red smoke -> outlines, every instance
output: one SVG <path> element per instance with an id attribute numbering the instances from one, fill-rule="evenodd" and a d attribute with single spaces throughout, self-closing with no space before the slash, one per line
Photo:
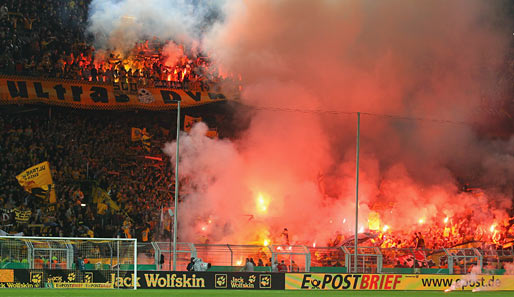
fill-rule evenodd
<path id="1" fill-rule="evenodd" d="M 481 1 L 312 1 L 308 0 L 274 1 L 256 0 L 240 2 L 227 1 L 225 22 L 214 26 L 202 42 L 222 68 L 244 77 L 242 103 L 258 107 L 244 136 L 236 140 L 212 140 L 204 136 L 206 127 L 199 123 L 181 142 L 180 176 L 189 183 L 181 185 L 187 195 L 179 206 L 180 236 L 183 241 L 233 243 L 281 243 L 282 228 L 288 228 L 290 242 L 324 246 L 339 233 L 350 234 L 354 229 L 356 114 L 351 112 L 362 111 L 360 163 L 360 226 L 367 228 L 370 209 L 380 215 L 380 228 L 391 227 L 386 233 L 409 239 L 412 231 L 420 231 L 427 237 L 437 229 L 443 235 L 446 223 L 450 233 L 467 233 L 474 240 L 494 241 L 489 226 L 496 224 L 501 227 L 512 205 L 512 191 L 514 140 L 491 141 L 476 134 L 473 124 L 484 120 L 479 108 L 481 98 L 497 87 L 499 69 L 503 62 L 510 33 L 496 26 L 502 14 L 492 3 Z M 482 189 L 473 193 L 461 191 L 462 180 Z M 164 150 L 173 157 L 175 143 L 170 143 Z M 308 112 L 304 110 L 341 111 L 336 113 Z M 420 120 L 416 118 L 445 119 L 441 121 Z M 270 107 L 289 110 L 274 112 Z M 408 119 L 381 115 L 399 115 Z"/>

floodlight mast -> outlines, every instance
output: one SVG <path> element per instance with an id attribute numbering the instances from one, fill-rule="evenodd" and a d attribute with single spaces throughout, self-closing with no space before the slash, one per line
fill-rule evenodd
<path id="1" fill-rule="evenodd" d="M 358 217 L 359 199 L 358 195 L 359 191 L 358 192 L 359 184 L 359 157 L 360 135 L 360 112 L 357 112 L 357 125 L 356 148 L 356 191 L 355 214 L 355 222 L 354 257 L 354 273 L 357 273 L 357 268 L 358 248 Z"/>
<path id="2" fill-rule="evenodd" d="M 176 271 L 177 246 L 177 212 L 178 204 L 179 182 L 179 145 L 180 123 L 180 100 L 177 100 L 177 122 L 176 145 L 176 153 L 175 176 L 175 189 L 174 202 L 173 235 L 173 271 Z"/>

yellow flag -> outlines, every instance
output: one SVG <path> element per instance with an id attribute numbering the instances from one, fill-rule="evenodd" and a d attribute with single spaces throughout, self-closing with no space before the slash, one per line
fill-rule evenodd
<path id="1" fill-rule="evenodd" d="M 211 129 L 206 132 L 206 136 L 213 139 L 217 139 L 218 137 L 218 133 L 216 129 Z"/>
<path id="2" fill-rule="evenodd" d="M 140 141 L 143 134 L 143 133 L 142 129 L 138 128 L 136 128 L 132 127 L 131 132 L 131 141 L 135 142 L 136 141 Z"/>
<path id="3" fill-rule="evenodd" d="M 107 204 L 110 208 L 115 210 L 119 212 L 120 208 L 115 201 L 113 201 L 107 192 L 103 189 L 99 187 L 94 187 L 93 190 L 93 202 L 96 203 L 98 208 L 98 204 L 102 203 Z"/>
<path id="4" fill-rule="evenodd" d="M 194 124 L 202 121 L 202 118 L 200 117 L 193 117 L 186 115 L 185 114 L 184 121 L 184 131 L 189 132 Z"/>
<path id="5" fill-rule="evenodd" d="M 50 162 L 46 161 L 41 163 L 27 169 L 18 175 L 16 177 L 19 183 L 24 189 L 26 191 L 34 195 L 39 197 L 44 198 L 48 197 L 50 203 L 56 203 L 56 196 L 51 174 L 49 163 Z"/>

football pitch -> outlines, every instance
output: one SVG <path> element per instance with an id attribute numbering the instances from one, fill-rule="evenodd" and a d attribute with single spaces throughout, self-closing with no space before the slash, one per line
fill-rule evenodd
<path id="1" fill-rule="evenodd" d="M 207 289 L 197 290 L 184 290 L 176 289 L 172 290 L 146 289 L 141 289 L 136 291 L 124 289 L 120 290 L 114 289 L 110 290 L 98 289 L 0 289 L 0 296 L 5 297 L 31 297 L 48 296 L 71 297 L 83 297 L 96 296 L 100 297 L 120 296 L 127 297 L 136 296 L 140 297 L 145 296 L 188 297 L 220 297 L 224 296 L 245 297 L 266 297 L 270 296 L 291 297 L 318 296 L 326 297 L 337 296 L 375 297 L 380 296 L 420 297 L 445 296 L 451 297 L 456 296 L 513 296 L 514 292 L 505 291 L 470 292 L 454 291 L 447 293 L 440 291 L 316 291 L 294 291 L 272 290 L 211 290 Z"/>

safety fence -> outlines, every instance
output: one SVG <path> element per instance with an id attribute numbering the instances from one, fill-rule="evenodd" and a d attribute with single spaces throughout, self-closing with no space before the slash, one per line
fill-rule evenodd
<path id="1" fill-rule="evenodd" d="M 356 273 L 450 274 L 461 275 L 476 272 L 486 272 L 490 274 L 504 274 L 506 266 L 514 262 L 514 249 L 506 249 L 502 250 L 471 248 L 432 249 L 359 247 L 356 254 L 353 246 L 333 247 L 311 247 L 303 245 L 268 245 L 196 244 L 179 242 L 176 249 L 177 255 L 177 271 L 185 271 L 191 257 L 199 258 L 212 265 L 210 271 L 226 271 L 233 272 L 242 271 L 247 259 L 252 259 L 255 264 L 254 271 L 273 272 Z M 72 257 L 74 251 L 72 246 L 65 242 L 57 244 L 44 246 L 37 242 L 12 241 L 3 239 L 0 243 L 0 269 L 35 268 L 60 269 L 73 268 Z M 171 242 L 137 242 L 137 256 L 138 270 L 169 271 L 173 266 L 173 248 Z M 111 249 L 94 247 L 89 249 L 82 248 L 85 260 L 85 269 L 93 270 L 112 269 L 112 265 L 120 265 L 122 270 L 132 270 L 134 265 L 113 258 Z"/>

